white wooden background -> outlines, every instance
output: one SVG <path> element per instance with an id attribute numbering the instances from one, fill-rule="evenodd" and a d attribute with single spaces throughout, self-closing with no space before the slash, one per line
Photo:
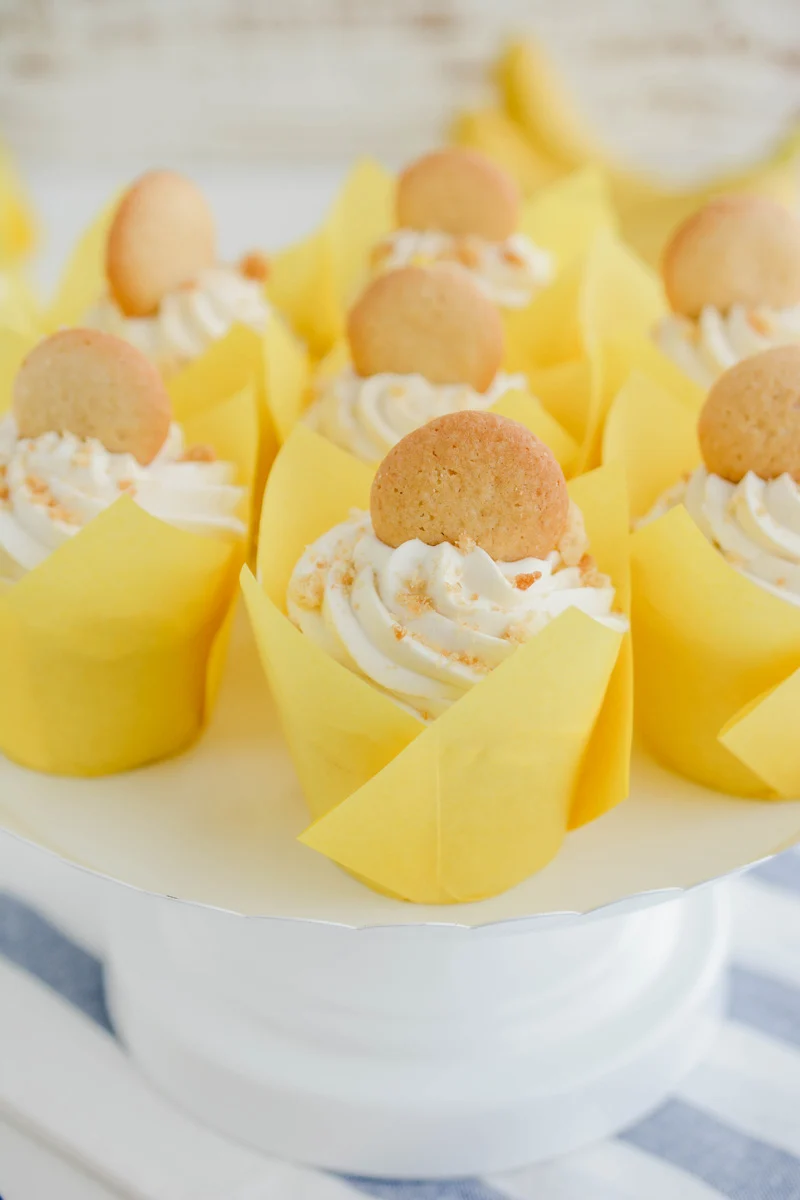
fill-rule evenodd
<path id="1" fill-rule="evenodd" d="M 359 151 L 371 151 L 397 162 L 440 137 L 449 115 L 459 106 L 479 103 L 488 96 L 487 68 L 506 34 L 521 29 L 538 33 L 598 122 L 608 143 L 640 163 L 686 173 L 705 163 L 740 161 L 775 138 L 800 109 L 800 0 L 0 0 L 0 127 L 26 162 L 120 169 L 157 161 L 175 163 L 341 160 Z"/>

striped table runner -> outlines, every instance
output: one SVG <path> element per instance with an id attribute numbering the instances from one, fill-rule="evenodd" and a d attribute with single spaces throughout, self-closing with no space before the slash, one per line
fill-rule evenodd
<path id="1" fill-rule="evenodd" d="M 715 1200 L 800 1200 L 800 850 L 791 850 L 733 883 L 734 916 L 729 1010 L 725 1024 L 707 1059 L 656 1112 L 614 1138 L 558 1161 L 500 1176 L 443 1182 L 391 1182 L 357 1178 L 342 1180 L 343 1192 L 396 1200 Z M 103 995 L 102 964 L 13 897 L 0 895 L 0 954 L 32 974 L 104 1028 L 111 1029 Z"/>

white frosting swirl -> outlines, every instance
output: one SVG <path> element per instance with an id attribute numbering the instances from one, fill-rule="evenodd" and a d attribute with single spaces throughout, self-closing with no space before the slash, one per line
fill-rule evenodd
<path id="1" fill-rule="evenodd" d="M 661 516 L 678 504 L 683 504 L 708 540 L 719 550 L 730 564 L 769 591 L 794 604 L 800 605 L 800 487 L 788 473 L 767 482 L 750 472 L 736 485 L 699 467 L 687 480 L 683 480 L 664 495 L 640 524 L 647 523 Z"/>
<path id="2" fill-rule="evenodd" d="M 307 412 L 305 420 L 326 438 L 366 462 L 373 463 L 382 459 L 394 445 L 409 433 L 437 417 L 469 409 L 488 409 L 511 389 L 528 389 L 524 376 L 499 373 L 485 393 L 479 393 L 466 384 L 436 385 L 417 374 L 407 375 L 384 373 L 362 378 L 349 367 L 332 377 L 322 381 L 319 394 Z"/>
<path id="3" fill-rule="evenodd" d="M 734 305 L 726 314 L 711 306 L 705 306 L 697 322 L 676 314 L 665 317 L 656 329 L 655 338 L 661 350 L 693 380 L 704 388 L 709 388 L 723 372 L 743 359 L 777 346 L 800 342 L 800 305 L 778 310 L 761 307 L 750 311 L 742 305 Z"/>
<path id="4" fill-rule="evenodd" d="M 526 306 L 537 292 L 552 281 L 555 269 L 552 255 L 534 244 L 526 235 L 516 233 L 501 243 L 492 243 L 475 236 L 459 237 L 439 231 L 400 229 L 390 234 L 379 243 L 373 253 L 374 266 L 381 272 L 409 265 L 429 265 L 440 262 L 454 264 L 466 269 L 493 303 L 505 308 L 521 308 Z"/>
<path id="5" fill-rule="evenodd" d="M 577 551 L 574 534 L 545 559 L 528 558 L 514 563 L 495 562 L 479 547 L 429 546 L 416 538 L 393 550 L 374 535 L 368 513 L 356 513 L 310 545 L 296 566 L 288 587 L 287 607 L 291 620 L 324 650 L 426 720 L 435 717 L 565 609 L 575 606 L 614 630 L 626 631 L 628 619 L 612 610 L 616 590 L 583 554 L 572 566 Z M 581 531 L 583 519 L 573 510 Z"/>
<path id="6" fill-rule="evenodd" d="M 123 338 L 132 344 L 160 368 L 163 374 L 170 374 L 197 358 L 212 344 L 226 335 L 235 323 L 241 323 L 260 333 L 264 333 L 270 311 L 261 282 L 245 277 L 236 267 L 218 265 L 201 271 L 193 285 L 176 290 L 163 298 L 156 314 L 145 317 L 126 317 L 110 296 L 106 296 L 85 317 L 85 324 Z"/>
<path id="7" fill-rule="evenodd" d="M 167 440 L 153 461 L 144 467 L 130 454 L 108 452 L 97 439 L 81 440 L 71 434 L 48 433 L 34 439 L 20 439 L 12 415 L 0 421 L 0 574 L 18 577 L 39 565 L 56 548 L 79 532 L 89 521 L 125 493 L 147 512 L 181 529 L 210 536 L 229 538 L 242 536 L 246 529 L 235 513 L 244 492 L 235 485 L 235 468 L 228 462 L 185 460 L 183 433 L 178 425 L 172 424 Z"/>

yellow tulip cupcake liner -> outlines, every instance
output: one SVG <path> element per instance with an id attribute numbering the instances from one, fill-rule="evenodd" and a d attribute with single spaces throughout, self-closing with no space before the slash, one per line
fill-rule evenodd
<path id="1" fill-rule="evenodd" d="M 797 718 L 800 695 L 800 609 L 738 573 L 707 540 L 682 506 L 635 531 L 631 545 L 637 724 L 648 747 L 666 766 L 706 786 L 731 794 L 765 799 L 796 798 L 800 793 L 800 757 L 797 752 Z M 619 394 L 608 422 L 604 446 L 605 462 L 625 468 L 634 516 L 643 516 L 664 491 L 700 463 L 696 413 L 650 380 L 636 376 Z"/>
<path id="2" fill-rule="evenodd" d="M 344 333 L 345 315 L 350 302 L 368 276 L 370 253 L 374 245 L 393 228 L 394 177 L 373 159 L 361 159 L 351 169 L 320 227 L 311 235 L 277 254 L 271 262 L 268 293 L 273 302 L 288 318 L 295 331 L 308 345 L 314 358 L 322 358 Z"/>
<path id="3" fill-rule="evenodd" d="M 25 271 L 25 263 L 36 245 L 37 231 L 32 206 L 7 148 L 0 143 L 0 326 L 9 327 L 24 333 L 34 328 L 40 317 L 39 301 Z"/>
<path id="4" fill-rule="evenodd" d="M 246 541 L 232 544 L 175 528 L 154 518 L 123 496 L 20 580 L 0 592 L 0 752 L 34 770 L 61 775 L 98 776 L 127 770 L 184 750 L 202 731 L 216 694 Z M 187 388 L 175 403 L 175 416 L 190 443 L 211 444 L 218 457 L 237 465 L 237 482 L 249 491 L 256 467 L 257 413 L 254 388 L 250 385 L 222 400 Z M 0 343 L 1 408 L 7 408 L 16 364 L 9 360 L 26 352 L 26 340 L 5 332 Z M 238 516 L 248 520 L 251 500 L 246 493 Z"/>
<path id="5" fill-rule="evenodd" d="M 30 255 L 35 246 L 37 238 L 36 222 L 31 203 L 8 148 L 0 142 L 0 272 L 15 266 Z"/>
<path id="6" fill-rule="evenodd" d="M 613 399 L 632 371 L 639 371 L 677 394 L 688 407 L 700 408 L 704 393 L 665 357 L 653 342 L 652 331 L 666 309 L 661 283 L 653 271 L 611 231 L 599 231 L 586 253 L 535 299 L 529 309 L 518 317 L 518 344 L 525 351 L 513 365 L 526 373 L 532 391 L 579 445 L 575 471 L 590 470 L 601 462 L 604 427 Z"/>
<path id="7" fill-rule="evenodd" d="M 800 155 L 800 131 L 793 129 L 771 155 L 741 171 L 711 179 L 699 187 L 678 189 L 617 162 L 609 155 L 589 125 L 541 45 L 532 40 L 516 40 L 509 45 L 497 64 L 495 75 L 499 94 L 497 106 L 459 115 L 451 132 L 455 141 L 484 151 L 511 172 L 527 194 L 571 171 L 591 165 L 604 172 L 626 241 L 651 265 L 657 265 L 666 240 L 683 219 L 716 195 L 733 191 L 757 192 L 790 205 L 796 201 L 797 166 Z"/>
<path id="8" fill-rule="evenodd" d="M 413 902 L 446 904 L 475 900 L 503 892 L 541 868 L 555 856 L 569 828 L 599 816 L 627 796 L 631 727 L 631 668 L 629 639 L 572 609 L 558 618 L 428 726 L 326 654 L 290 624 L 284 605 L 290 573 L 305 547 L 355 508 L 368 509 L 372 470 L 300 424 L 280 451 L 269 481 L 262 511 L 258 579 L 245 568 L 241 582 L 260 653 L 313 821 L 300 840 L 376 888 Z M 622 471 L 604 468 L 570 483 L 571 496 L 582 507 L 593 552 L 601 569 L 612 575 L 622 605 L 628 602 L 627 507 Z"/>

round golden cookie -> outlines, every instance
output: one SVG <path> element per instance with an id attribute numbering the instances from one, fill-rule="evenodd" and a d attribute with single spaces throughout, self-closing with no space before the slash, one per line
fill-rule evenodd
<path id="1" fill-rule="evenodd" d="M 409 165 L 399 177 L 396 194 L 396 214 L 399 227 L 420 230 L 439 230 L 455 236 L 474 235 L 491 242 L 502 242 L 514 232 L 519 222 L 521 199 L 517 184 L 509 174 L 477 150 L 450 148 L 428 154 Z"/>
<path id="2" fill-rule="evenodd" d="M 417 537 L 428 545 L 476 543 L 496 561 L 515 562 L 528 557 L 542 558 L 556 547 L 566 527 L 569 503 L 564 474 L 549 448 L 521 424 L 491 412 L 470 410 L 442 416 L 406 436 L 390 451 L 378 469 L 371 490 L 371 517 L 376 536 L 392 548 Z"/>
<path id="3" fill-rule="evenodd" d="M 439 265 L 431 267 L 403 267 L 380 276 L 367 287 L 348 315 L 347 333 L 354 367 L 361 377 L 382 373 L 420 374 L 433 384 L 466 384 L 483 393 L 491 384 L 502 362 L 504 350 L 503 324 L 498 311 L 464 270 L 454 266 Z"/>
<path id="4" fill-rule="evenodd" d="M 96 438 L 109 452 L 130 453 L 142 464 L 150 463 L 166 440 L 172 418 L 170 399 L 158 370 L 133 346 L 109 334 L 89 329 L 62 330 L 40 342 L 23 361 L 13 387 L 13 411 L 20 436 L 33 438 L 49 432 L 68 432 L 81 439 Z"/>
<path id="5" fill-rule="evenodd" d="M 708 471 L 737 484 L 750 470 L 766 481 L 787 473 L 800 483 L 800 346 L 785 346 L 770 350 L 742 361 L 723 374 L 710 390 L 699 418 L 698 431 L 702 455 Z"/>
<path id="6" fill-rule="evenodd" d="M 196 278 L 199 272 L 216 261 L 216 235 L 213 215 L 200 189 L 190 180 L 176 173 L 163 170 L 146 173 L 129 188 L 118 206 L 109 231 L 106 252 L 106 274 L 110 290 L 121 311 L 128 316 L 146 316 L 155 313 L 164 295 Z"/>
<path id="7" fill-rule="evenodd" d="M 800 303 L 800 220 L 786 208 L 771 199 L 753 195 L 729 195 L 713 201 L 697 212 L 680 226 L 666 247 L 662 262 L 663 279 L 668 299 L 674 312 L 696 318 L 707 304 L 725 312 L 737 303 L 752 308 L 763 306 L 781 308 Z"/>

